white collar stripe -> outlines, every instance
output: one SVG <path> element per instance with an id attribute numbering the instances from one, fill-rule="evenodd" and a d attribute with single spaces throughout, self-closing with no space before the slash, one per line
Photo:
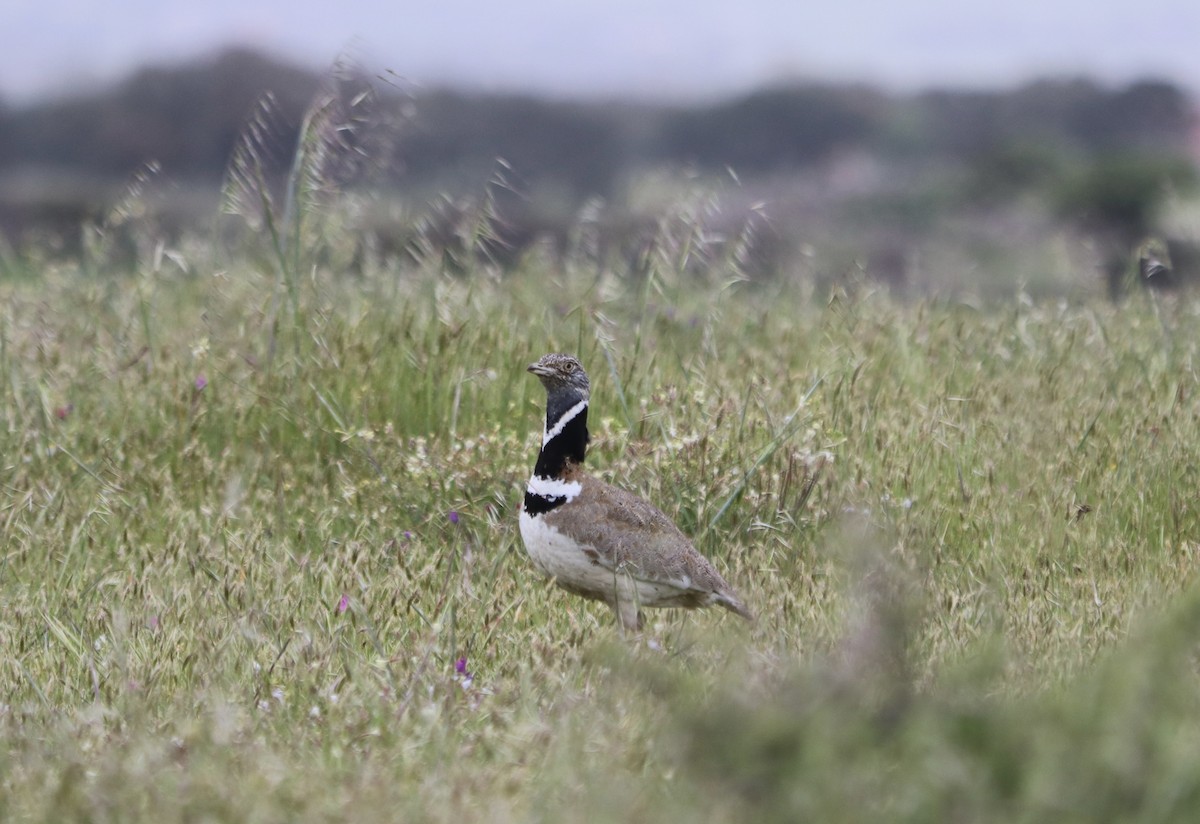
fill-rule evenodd
<path id="1" fill-rule="evenodd" d="M 543 447 L 562 432 L 568 423 L 580 414 L 588 405 L 588 399 L 585 398 L 570 408 L 557 420 L 553 426 L 544 432 L 543 443 Z"/>
<path id="2" fill-rule="evenodd" d="M 527 492 L 536 496 L 548 499 L 561 498 L 566 498 L 568 502 L 580 494 L 583 485 L 578 481 L 567 481 L 534 475 L 530 478 L 527 488 Z"/>

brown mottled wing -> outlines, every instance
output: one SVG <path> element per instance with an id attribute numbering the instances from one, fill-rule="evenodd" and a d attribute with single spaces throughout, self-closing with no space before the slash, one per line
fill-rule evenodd
<path id="1" fill-rule="evenodd" d="M 697 552 L 690 541 L 665 514 L 647 502 L 623 490 L 579 473 L 570 480 L 578 480 L 583 487 L 579 495 L 568 507 L 548 514 L 547 520 L 584 546 L 595 551 L 594 561 L 609 569 L 621 569 L 637 578 L 700 593 L 732 594 L 731 588 L 707 560 Z M 564 517 L 556 519 L 560 511 Z"/>

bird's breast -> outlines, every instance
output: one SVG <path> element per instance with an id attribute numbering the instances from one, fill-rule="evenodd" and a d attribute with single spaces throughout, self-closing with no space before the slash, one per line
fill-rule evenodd
<path id="1" fill-rule="evenodd" d="M 613 587 L 613 573 L 595 562 L 594 553 L 590 554 L 580 544 L 547 521 L 546 515 L 532 514 L 523 508 L 519 518 L 520 533 L 527 552 L 539 570 L 570 588 L 599 592 L 611 591 Z"/>

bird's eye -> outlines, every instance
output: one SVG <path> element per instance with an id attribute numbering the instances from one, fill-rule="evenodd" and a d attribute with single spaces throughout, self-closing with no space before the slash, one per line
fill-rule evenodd
<path id="1" fill-rule="evenodd" d="M 568 361 L 563 364 L 563 368 L 565 372 L 569 374 L 575 372 L 576 366 L 572 361 Z"/>

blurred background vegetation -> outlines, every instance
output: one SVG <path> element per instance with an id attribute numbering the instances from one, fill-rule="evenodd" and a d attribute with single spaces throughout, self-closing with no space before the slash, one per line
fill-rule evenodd
<path id="1" fill-rule="evenodd" d="M 133 217 L 161 241 L 210 230 L 238 142 L 251 131 L 256 170 L 281 197 L 305 113 L 336 107 L 343 149 L 335 177 L 341 190 L 361 197 L 351 225 L 363 248 L 352 264 L 406 254 L 413 243 L 451 243 L 457 223 L 487 200 L 491 255 L 503 267 L 537 247 L 565 253 L 582 223 L 595 228 L 593 242 L 606 265 L 635 271 L 665 218 L 681 199 L 698 191 L 711 195 L 700 217 L 711 239 L 748 238 L 746 257 L 754 273 L 805 277 L 819 284 L 866 277 L 904 293 L 944 290 L 1011 294 L 1014 287 L 1051 293 L 1120 292 L 1134 247 L 1148 234 L 1166 236 L 1185 280 L 1200 226 L 1191 204 L 1200 134 L 1193 102 L 1177 85 L 1149 80 L 1113 89 L 1085 79 L 1045 80 L 1004 91 L 932 91 L 893 95 L 865 85 L 797 84 L 694 105 L 572 101 L 418 88 L 338 63 L 323 75 L 240 48 L 191 63 L 144 68 L 111 87 L 15 107 L 0 106 L 0 237 L 7 266 L 31 258 L 80 255 L 89 225 L 114 234 Z M 109 219 L 133 184 L 140 198 L 135 214 Z"/>

